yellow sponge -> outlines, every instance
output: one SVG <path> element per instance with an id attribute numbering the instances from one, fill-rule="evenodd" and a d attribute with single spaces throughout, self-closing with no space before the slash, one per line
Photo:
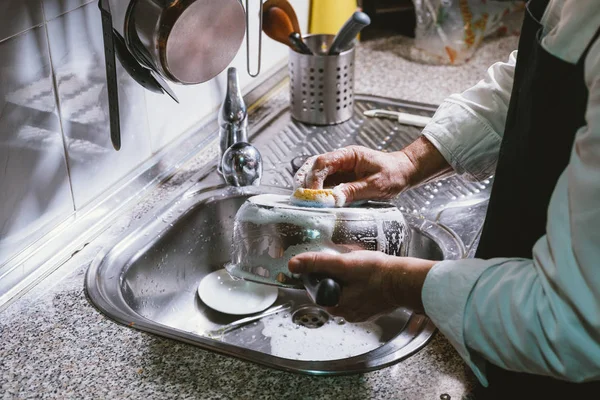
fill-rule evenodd
<path id="1" fill-rule="evenodd" d="M 321 207 L 319 208 L 339 207 L 343 205 L 345 201 L 345 199 L 341 192 L 334 189 L 308 189 L 299 187 L 295 190 L 290 199 L 291 204 L 304 207 Z"/>

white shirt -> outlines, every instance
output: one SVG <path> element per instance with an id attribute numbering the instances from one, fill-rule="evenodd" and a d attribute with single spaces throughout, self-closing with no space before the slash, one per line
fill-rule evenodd
<path id="1" fill-rule="evenodd" d="M 539 239 L 533 249 L 533 259 L 506 259 L 444 261 L 436 264 L 427 277 L 421 294 L 426 312 L 473 370 L 481 382 L 487 386 L 484 359 L 509 370 L 550 376 L 565 380 L 580 382 L 600 379 L 600 40 L 596 40 L 585 59 L 584 74 L 589 96 L 585 118 L 587 123 L 576 134 L 569 164 L 558 180 L 549 205 L 546 235 Z M 494 173 L 507 113 L 517 55 L 515 50 L 506 63 L 498 63 L 492 66 L 483 80 L 463 93 L 450 96 L 441 106 L 423 132 L 458 173 L 476 179 L 483 179 Z M 596 0 L 551 0 L 542 20 L 544 31 L 542 46 L 550 53 L 570 63 L 576 63 L 600 26 L 600 2 Z M 559 114 L 547 118 L 560 118 Z"/>

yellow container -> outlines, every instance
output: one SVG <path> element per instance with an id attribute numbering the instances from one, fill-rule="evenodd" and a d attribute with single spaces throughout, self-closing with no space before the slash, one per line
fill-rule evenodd
<path id="1" fill-rule="evenodd" d="M 331 34 L 335 35 L 346 21 L 357 9 L 357 0 L 311 0 L 311 7 L 309 32 L 313 34 Z"/>

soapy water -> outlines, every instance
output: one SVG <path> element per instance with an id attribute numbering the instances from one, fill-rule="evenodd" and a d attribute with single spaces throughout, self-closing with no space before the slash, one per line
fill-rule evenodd
<path id="1" fill-rule="evenodd" d="M 382 328 L 373 322 L 355 323 L 345 323 L 341 324 L 332 318 L 320 328 L 312 329 L 294 323 L 288 315 L 277 314 L 263 319 L 264 328 L 261 332 L 263 336 L 270 338 L 271 354 L 278 357 L 289 359 L 305 361 L 327 361 L 348 358 L 369 352 L 385 344 L 381 342 Z"/>

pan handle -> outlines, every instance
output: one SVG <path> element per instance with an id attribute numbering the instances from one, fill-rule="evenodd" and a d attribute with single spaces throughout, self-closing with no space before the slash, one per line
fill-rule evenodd
<path id="1" fill-rule="evenodd" d="M 342 289 L 341 284 L 334 279 L 315 274 L 302 274 L 301 278 L 307 292 L 315 304 L 325 307 L 334 307 L 338 305 Z"/>
<path id="2" fill-rule="evenodd" d="M 118 92 L 118 83 L 116 65 L 115 51 L 113 31 L 112 17 L 109 0 L 101 0 L 97 3 L 101 13 L 104 47 L 108 98 L 109 114 L 109 125 L 111 141 L 115 150 L 119 150 L 121 146 L 121 137 L 120 118 Z"/>
<path id="3" fill-rule="evenodd" d="M 260 0 L 260 6 L 258 9 L 259 24 L 258 35 L 258 63 L 256 72 L 254 74 L 251 70 L 250 59 L 250 18 L 251 11 L 250 10 L 250 0 L 246 0 L 246 40 L 247 62 L 247 71 L 250 76 L 254 78 L 260 74 L 261 67 L 262 51 L 262 22 L 263 24 L 262 10 L 263 0 Z"/>

